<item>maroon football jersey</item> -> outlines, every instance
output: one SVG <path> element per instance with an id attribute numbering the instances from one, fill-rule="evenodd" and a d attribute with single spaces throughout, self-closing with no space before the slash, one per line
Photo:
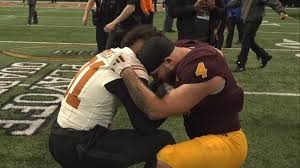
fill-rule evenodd
<path id="1" fill-rule="evenodd" d="M 239 114 L 243 107 L 244 92 L 237 84 L 228 66 L 224 57 L 214 48 L 205 43 L 194 41 L 185 41 L 187 40 L 175 42 L 177 46 L 185 47 L 189 47 L 192 49 L 178 65 L 176 71 L 177 80 L 176 85 L 177 87 L 184 84 L 205 82 L 214 77 L 219 76 L 223 77 L 226 81 L 224 89 L 218 94 L 208 96 L 205 98 L 184 115 L 184 122 L 187 134 L 191 138 L 209 134 L 221 134 L 235 131 L 240 129 Z"/>

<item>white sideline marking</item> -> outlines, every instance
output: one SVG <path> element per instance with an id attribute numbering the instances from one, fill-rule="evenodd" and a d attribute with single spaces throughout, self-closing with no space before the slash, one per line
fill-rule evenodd
<path id="1" fill-rule="evenodd" d="M 20 84 L 17 86 L 24 87 L 29 87 L 31 85 L 29 84 Z"/>
<path id="2" fill-rule="evenodd" d="M 75 8 L 71 10 L 68 11 L 68 8 L 55 8 L 51 7 L 49 8 L 45 7 L 43 8 L 38 8 L 38 11 L 36 12 L 41 13 L 47 12 L 52 13 L 56 13 L 60 12 L 62 13 L 81 12 L 82 14 L 82 9 L 79 9 Z M 8 6 L 4 8 L 8 9 L 10 8 L 13 10 L 9 10 L 6 12 L 12 12 L 10 11 L 17 12 L 22 12 L 27 13 L 28 11 L 27 7 L 26 5 L 25 10 L 16 10 L 15 7 Z M 67 10 L 64 10 L 65 9 Z"/>
<path id="3" fill-rule="evenodd" d="M 12 18 L 26 18 L 29 16 L 21 15 L 9 15 L 1 14 L 0 17 L 4 17 L 5 18 L 9 16 Z M 71 16 L 67 17 L 69 16 L 63 17 L 64 16 L 59 16 L 60 20 L 62 18 L 82 18 L 82 16 Z M 57 16 L 42 16 L 44 15 L 38 17 L 45 18 L 52 18 L 57 19 Z M 274 19 L 279 18 L 279 16 L 277 17 L 268 17 L 265 19 Z M 299 21 L 297 19 L 290 17 L 287 19 Z M 270 22 L 278 24 L 280 24 L 280 23 L 269 21 Z M 44 12 L 42 11 L 38 11 L 40 12 L 38 13 L 42 13 Z M 287 23 L 284 21 L 280 22 L 283 23 Z M 65 11 L 61 11 L 62 12 L 67 12 Z M 59 12 L 59 11 L 55 11 L 55 12 Z M 49 12 L 47 11 L 43 11 L 46 12 Z M 291 22 L 286 22 L 289 23 Z M 297 23 L 296 21 L 295 23 Z M 264 22 L 263 24 L 265 24 Z"/>
<path id="4" fill-rule="evenodd" d="M 0 26 L 8 26 L 23 27 L 32 27 L 30 26 L 35 27 L 49 27 L 64 28 L 84 28 L 95 29 L 95 27 L 89 26 L 56 26 L 42 25 L 29 25 L 31 26 L 27 25 L 23 24 L 25 25 L 10 25 L 0 24 Z"/>
<path id="5" fill-rule="evenodd" d="M 94 29 L 94 26 L 69 26 L 65 25 L 67 26 L 51 25 L 33 25 L 31 26 L 38 27 L 50 27 L 65 28 L 87 28 Z M 287 34 L 291 34 L 295 35 L 300 34 L 300 32 L 274 32 L 262 31 L 258 31 L 258 33 L 274 34 L 280 34 L 282 33 Z M 2 26 L 9 26 L 24 27 L 28 27 L 30 26 L 23 24 L 25 25 L 12 25 L 4 24 L 0 24 Z M 64 17 L 67 18 L 77 18 L 75 17 Z M 11 19 L 12 15 L 11 15 L 7 15 L 10 16 Z M 56 16 L 55 18 L 57 18 Z M 225 32 L 227 32 L 226 30 Z"/>
<path id="6" fill-rule="evenodd" d="M 5 18 L 3 19 L 10 18 L 26 18 L 29 16 L 25 16 L 13 15 L 0 15 L 0 19 Z M 63 17 L 64 16 L 59 16 L 60 20 L 62 18 L 69 18 L 67 19 L 71 18 L 78 18 L 78 19 L 83 17 L 80 16 L 76 16 L 78 17 L 75 16 L 73 16 L 67 17 L 69 16 Z M 55 16 L 39 16 L 40 19 L 40 17 L 43 18 L 51 18 L 56 19 L 59 17 Z"/>
<path id="7" fill-rule="evenodd" d="M 68 45 L 84 45 L 93 46 L 97 44 L 95 43 L 73 43 L 57 42 L 37 42 L 21 41 L 0 41 L 0 43 L 6 43 L 23 44 L 51 44 Z M 300 51 L 300 50 L 290 49 L 266 49 L 264 50 L 277 51 L 293 51 L 297 52 Z M 222 51 L 223 49 L 228 50 L 240 50 L 240 48 L 223 48 Z"/>
<path id="8" fill-rule="evenodd" d="M 300 34 L 300 32 L 274 32 L 262 31 L 258 31 L 258 33 L 271 34 L 287 34 L 296 35 Z M 236 32 L 237 32 L 237 31 L 236 30 Z"/>
<path id="9" fill-rule="evenodd" d="M 300 23 L 298 22 L 291 22 L 283 21 L 279 22 L 271 21 L 262 21 L 261 25 L 268 26 L 273 26 L 288 25 L 296 25 L 294 24 L 299 25 L 300 25 Z"/>
<path id="10" fill-rule="evenodd" d="M 287 39 L 283 39 L 283 42 L 281 43 L 277 43 L 274 45 L 281 47 L 292 49 L 300 49 L 300 43 L 297 41 Z"/>
<path id="11" fill-rule="evenodd" d="M 53 44 L 70 45 L 88 45 L 92 46 L 97 44 L 95 43 L 73 43 L 57 42 L 37 42 L 21 41 L 0 41 L 0 43 L 7 43 L 24 44 Z M 288 49 L 266 49 L 264 50 L 283 51 L 300 51 L 300 50 Z M 240 50 L 240 48 L 224 48 L 222 49 L 229 50 Z"/>
<path id="12" fill-rule="evenodd" d="M 278 23 L 276 24 L 285 25 L 300 25 L 300 23 L 293 23 L 289 22 L 287 23 L 281 22 L 283 23 Z"/>
<path id="13" fill-rule="evenodd" d="M 54 44 L 69 45 L 96 45 L 96 43 L 70 43 L 54 42 L 36 42 L 20 41 L 0 41 L 0 43 L 9 43 L 24 44 Z"/>
<path id="14" fill-rule="evenodd" d="M 247 91 L 243 92 L 247 95 L 260 95 L 275 96 L 288 96 L 299 97 L 300 95 L 300 94 L 290 93 L 282 93 L 268 92 L 245 92 Z"/>
<path id="15" fill-rule="evenodd" d="M 294 51 L 296 52 L 300 51 L 300 50 L 288 49 L 272 49 L 264 48 L 264 50 L 275 51 Z M 239 50 L 242 48 L 222 48 L 223 51 L 223 49 L 228 50 Z"/>

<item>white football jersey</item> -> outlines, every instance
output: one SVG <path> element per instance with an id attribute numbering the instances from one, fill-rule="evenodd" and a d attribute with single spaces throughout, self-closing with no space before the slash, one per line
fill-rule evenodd
<path id="1" fill-rule="evenodd" d="M 58 124 L 63 128 L 72 128 L 78 130 L 89 130 L 98 125 L 108 128 L 111 124 L 116 111 L 114 96 L 105 89 L 104 85 L 112 81 L 120 78 L 120 76 L 113 71 L 108 64 L 110 60 L 109 59 L 117 55 L 126 54 L 134 54 L 132 50 L 126 47 L 122 49 L 119 48 L 106 50 L 96 56 L 84 65 L 74 77 L 69 85 L 64 98 L 61 105 L 57 120 Z M 139 77 L 144 78 L 148 80 L 148 75 L 146 71 L 140 68 L 135 71 Z"/>

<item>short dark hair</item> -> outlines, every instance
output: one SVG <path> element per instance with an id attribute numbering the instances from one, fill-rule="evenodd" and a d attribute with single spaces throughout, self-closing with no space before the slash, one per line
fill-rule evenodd
<path id="1" fill-rule="evenodd" d="M 136 40 L 140 39 L 147 40 L 151 38 L 151 37 L 160 36 L 164 36 L 164 35 L 161 30 L 157 30 L 157 28 L 151 25 L 140 25 L 138 26 L 137 26 L 128 32 L 124 37 L 122 41 L 120 46 L 123 48 L 124 47 L 129 47 L 135 43 L 136 41 Z"/>

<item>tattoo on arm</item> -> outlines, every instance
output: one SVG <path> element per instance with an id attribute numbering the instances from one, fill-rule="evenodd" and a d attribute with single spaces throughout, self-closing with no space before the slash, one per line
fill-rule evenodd
<path id="1" fill-rule="evenodd" d="M 148 103 L 147 102 L 147 94 L 152 93 L 137 76 L 134 71 L 130 68 L 128 68 L 124 70 L 121 75 L 126 86 L 128 90 L 131 97 L 135 103 L 143 112 L 147 114 L 151 112 L 151 109 Z"/>

